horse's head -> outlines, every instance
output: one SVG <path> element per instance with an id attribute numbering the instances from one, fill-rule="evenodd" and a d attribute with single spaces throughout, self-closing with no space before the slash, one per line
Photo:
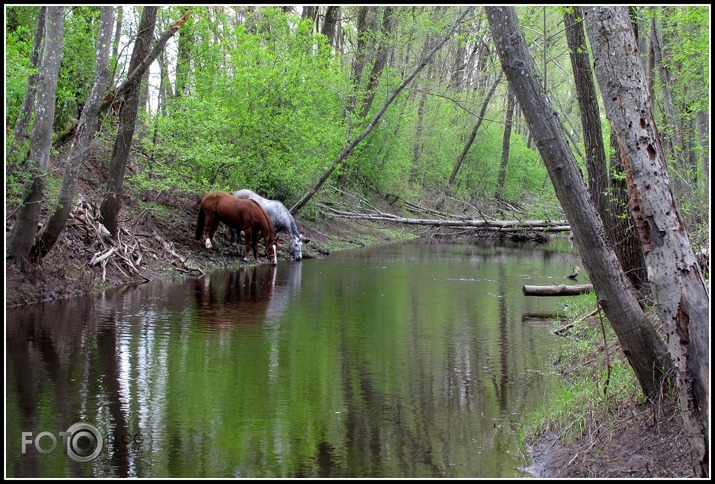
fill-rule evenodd
<path id="1" fill-rule="evenodd" d="M 295 260 L 300 261 L 302 258 L 302 244 L 303 242 L 300 236 L 292 236 L 291 243 L 289 247 L 289 251 L 294 255 Z"/>

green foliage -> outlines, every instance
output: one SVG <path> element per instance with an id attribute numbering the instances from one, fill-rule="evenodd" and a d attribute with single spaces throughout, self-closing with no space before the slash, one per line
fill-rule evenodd
<path id="1" fill-rule="evenodd" d="M 152 135 L 134 142 L 146 157 L 140 158 L 132 182 L 135 187 L 200 193 L 214 188 L 232 191 L 244 186 L 288 203 L 296 200 L 318 181 L 346 145 L 360 134 L 391 92 L 415 66 L 426 45 L 443 35 L 458 8 L 399 7 L 398 20 L 390 38 L 390 59 L 379 79 L 371 112 L 365 119 L 353 119 L 350 106 L 366 94 L 350 82 L 357 30 L 354 22 L 356 7 L 342 6 L 344 39 L 330 46 L 311 20 L 273 7 L 210 7 L 192 6 L 190 20 L 178 31 L 184 42 L 171 41 L 161 59 L 168 74 L 161 109 L 156 111 L 156 79 L 151 80 L 152 110 L 141 119 Z M 432 63 L 395 100 L 368 137 L 364 139 L 331 176 L 365 193 L 410 197 L 442 192 L 476 120 L 484 92 L 500 66 L 489 49 L 480 49 L 490 42 L 484 12 L 477 8 L 472 29 L 463 29 L 440 50 Z M 666 53 L 666 67 L 671 75 L 673 95 L 681 116 L 686 119 L 709 103 L 709 26 L 705 6 L 643 10 L 667 15 L 663 27 L 669 46 L 683 45 Z M 537 63 L 537 75 L 548 79 L 549 97 L 563 118 L 567 129 L 579 130 L 577 107 L 563 29 L 563 7 L 522 6 L 516 9 Z M 93 77 L 98 8 L 82 6 L 67 9 L 64 48 L 59 82 L 55 130 L 64 129 L 86 99 Z M 504 83 L 493 96 L 484 120 L 452 186 L 456 198 L 490 201 L 495 193 L 502 152 Z M 561 211 L 537 150 L 526 147 L 523 116 L 516 112 L 503 195 L 508 201 L 528 204 L 534 216 L 555 217 Z M 29 64 L 38 7 L 7 8 L 6 75 L 6 126 L 11 127 L 17 117 L 31 71 Z M 474 69 L 468 82 L 451 83 L 456 54 L 480 59 L 464 69 Z M 160 8 L 157 30 L 162 31 L 186 11 L 186 7 Z M 124 35 L 132 38 L 138 18 L 137 8 L 124 9 Z M 678 176 L 702 179 L 701 167 L 678 167 Z M 699 224 L 705 203 L 700 202 L 691 209 L 693 224 Z M 21 181 L 16 173 L 8 179 L 16 193 Z M 181 58 L 181 81 L 174 77 L 177 61 Z M 122 62 L 130 46 L 120 46 L 125 55 L 112 62 Z M 418 110 L 425 99 L 421 120 Z M 661 132 L 668 133 L 672 127 L 663 126 Z M 177 81 L 182 91 L 176 96 Z M 603 123 L 606 138 L 609 125 Z M 23 160 L 5 161 L 14 165 Z"/>
<path id="2" fill-rule="evenodd" d="M 12 29 L 8 26 L 5 45 L 5 84 L 6 126 L 13 124 L 17 118 L 25 93 L 29 76 L 36 71 L 30 64 L 30 57 L 33 45 L 38 7 L 8 7 L 7 12 L 8 16 L 6 22 L 13 18 L 18 24 Z"/>
<path id="3" fill-rule="evenodd" d="M 195 27 L 200 40 L 194 45 L 195 61 L 202 66 L 194 71 L 189 94 L 173 99 L 168 105 L 171 115 L 157 120 L 157 127 L 163 150 L 173 153 L 179 166 L 190 166 L 195 190 L 202 191 L 212 188 L 221 188 L 232 191 L 242 187 L 250 187 L 268 196 L 297 197 L 338 153 L 344 138 L 344 128 L 339 117 L 342 110 L 337 93 L 347 89 L 337 68 L 316 46 L 324 42 L 324 37 L 311 34 L 308 22 L 300 22 L 294 31 L 285 20 L 285 14 L 276 9 L 265 9 L 261 22 L 270 22 L 271 30 L 248 31 L 245 24 L 234 25 L 230 34 L 220 45 L 221 55 L 216 55 L 216 47 L 208 42 L 211 32 L 218 27 L 205 16 L 198 18 Z"/>
<path id="4" fill-rule="evenodd" d="M 65 20 L 62 64 L 58 81 L 55 120 L 55 129 L 60 130 L 68 125 L 71 121 L 79 118 L 80 108 L 88 97 L 94 78 L 94 67 L 95 53 L 99 23 L 99 9 L 95 7 L 77 6 L 70 8 Z"/>

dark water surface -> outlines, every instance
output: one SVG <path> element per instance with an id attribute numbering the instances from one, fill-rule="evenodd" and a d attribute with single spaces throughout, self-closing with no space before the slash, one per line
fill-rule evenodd
<path id="1" fill-rule="evenodd" d="M 100 295 L 6 310 L 6 473 L 11 477 L 521 477 L 529 459 L 515 442 L 523 420 L 530 411 L 547 403 L 561 382 L 549 369 L 562 344 L 546 324 L 521 320 L 526 313 L 552 313 L 563 307 L 564 298 L 523 297 L 522 285 L 564 283 L 575 257 L 566 247 L 526 247 L 467 242 L 440 244 L 414 242 L 336 253 L 326 258 L 216 272 L 201 278 L 171 280 L 107 291 Z"/>

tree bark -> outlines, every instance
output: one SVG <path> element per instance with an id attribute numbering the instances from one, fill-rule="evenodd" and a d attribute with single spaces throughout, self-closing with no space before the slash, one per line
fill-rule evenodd
<path id="1" fill-rule="evenodd" d="M 387 63 L 389 45 L 388 38 L 391 34 L 395 24 L 394 8 L 390 6 L 382 7 L 383 19 L 376 43 L 376 48 L 377 52 L 374 55 L 374 62 L 370 72 L 365 90 L 365 94 L 360 114 L 361 118 L 367 116 L 373 103 L 380 75 Z"/>
<path id="2" fill-rule="evenodd" d="M 608 118 L 616 134 L 627 175 L 631 209 L 643 247 L 656 311 L 666 328 L 668 348 L 677 373 L 680 400 L 698 476 L 709 476 L 708 455 L 709 433 L 709 295 L 677 206 L 670 183 L 664 153 L 653 116 L 651 97 L 638 55 L 636 42 L 626 7 L 587 7 L 586 27 L 594 52 L 601 53 L 593 60 Z"/>
<path id="3" fill-rule="evenodd" d="M 35 117 L 30 137 L 30 151 L 29 158 L 30 180 L 14 224 L 7 241 L 7 257 L 22 270 L 29 256 L 37 229 L 50 156 L 52 129 L 53 125 L 57 84 L 62 54 L 64 31 L 64 7 L 47 7 L 46 31 L 38 81 Z"/>
<path id="4" fill-rule="evenodd" d="M 447 35 L 436 44 L 432 49 L 419 63 L 413 72 L 404 78 L 402 83 L 394 90 L 390 94 L 385 103 L 375 115 L 371 121 L 358 137 L 351 141 L 340 153 L 337 158 L 326 171 L 315 185 L 297 202 L 290 209 L 291 214 L 296 214 L 315 194 L 325 183 L 336 168 L 342 164 L 345 159 L 347 159 L 357 145 L 366 137 L 367 137 L 377 124 L 391 104 L 399 94 L 430 61 L 434 55 L 452 35 L 461 21 L 474 7 L 467 7 L 458 17 Z"/>
<path id="5" fill-rule="evenodd" d="M 336 41 L 337 27 L 338 19 L 340 11 L 340 6 L 327 6 L 325 15 L 321 30 L 321 33 L 325 35 L 328 39 L 328 44 L 333 47 Z"/>
<path id="6" fill-rule="evenodd" d="M 583 13 L 581 7 L 573 6 L 571 11 L 564 14 L 565 31 L 570 55 L 580 113 L 585 149 L 589 191 L 606 230 L 606 235 L 627 275 L 636 288 L 642 288 L 645 282 L 644 269 L 645 265 L 639 241 L 633 228 L 632 218 L 629 212 L 625 218 L 623 208 L 627 206 L 627 196 L 616 176 L 610 178 L 606 157 L 606 152 L 602 134 L 598 96 L 587 50 L 585 31 L 583 25 Z M 611 161 L 610 172 L 618 171 L 621 164 L 617 150 Z"/>
<path id="7" fill-rule="evenodd" d="M 603 226 L 590 199 L 586 186 L 558 119 L 535 73 L 531 54 L 527 48 L 513 7 L 487 7 L 487 16 L 503 69 L 515 93 L 549 174 L 560 202 L 569 221 L 586 270 L 590 276 L 600 304 L 614 329 L 644 392 L 650 398 L 654 398 L 659 394 L 664 373 L 671 365 L 664 345 L 637 301 L 636 291 L 623 272 L 613 251 L 606 242 Z"/>
<path id="8" fill-rule="evenodd" d="M 99 110 L 109 77 L 108 65 L 114 13 L 114 7 L 101 7 L 101 23 L 96 50 L 95 67 L 95 79 L 93 87 L 80 117 L 69 156 L 67 160 L 58 196 L 57 203 L 49 218 L 38 234 L 30 256 L 31 261 L 36 261 L 42 258 L 51 250 L 65 226 L 73 205 L 73 200 L 76 193 L 76 181 L 83 163 L 86 152 L 97 131 Z"/>

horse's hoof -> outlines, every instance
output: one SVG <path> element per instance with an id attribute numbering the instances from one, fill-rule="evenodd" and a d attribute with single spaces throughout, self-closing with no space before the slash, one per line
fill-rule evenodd
<path id="1" fill-rule="evenodd" d="M 209 239 L 206 239 L 205 246 L 207 249 L 211 249 L 212 247 L 212 245 Z"/>

